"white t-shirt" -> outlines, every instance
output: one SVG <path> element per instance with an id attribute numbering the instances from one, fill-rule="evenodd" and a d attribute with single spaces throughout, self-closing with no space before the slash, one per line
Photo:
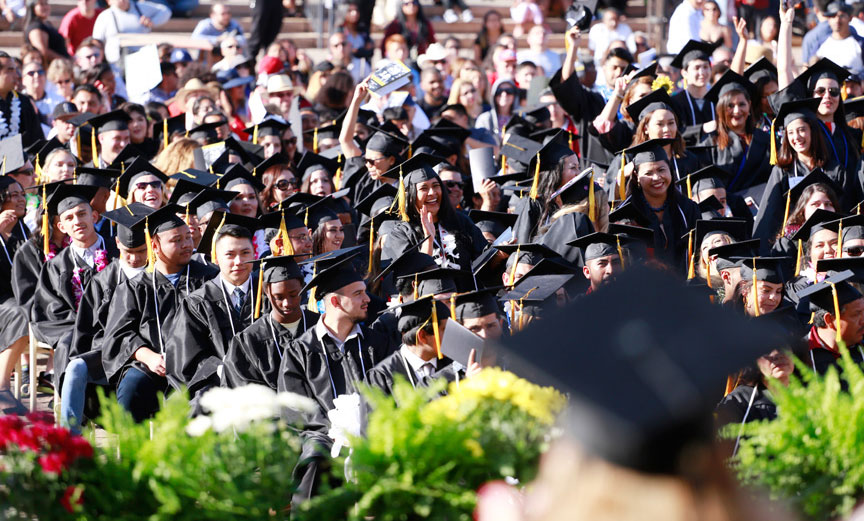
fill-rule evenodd
<path id="1" fill-rule="evenodd" d="M 699 40 L 700 27 L 703 20 L 703 15 L 701 10 L 697 10 L 690 4 L 688 0 L 685 0 L 677 6 L 669 20 L 669 34 L 667 42 L 667 52 L 670 54 L 677 54 L 690 39 Z"/>
<path id="2" fill-rule="evenodd" d="M 830 36 L 818 49 L 816 55 L 821 58 L 827 57 L 839 65 L 848 68 L 857 73 L 864 71 L 864 61 L 862 61 L 862 47 L 858 40 L 851 36 L 839 41 Z"/>
<path id="3" fill-rule="evenodd" d="M 610 30 L 603 22 L 592 25 L 588 35 L 588 46 L 594 53 L 595 64 L 600 65 L 610 43 L 617 40 L 621 40 L 627 42 L 628 37 L 632 34 L 632 30 L 626 23 L 620 23 L 614 30 Z"/>

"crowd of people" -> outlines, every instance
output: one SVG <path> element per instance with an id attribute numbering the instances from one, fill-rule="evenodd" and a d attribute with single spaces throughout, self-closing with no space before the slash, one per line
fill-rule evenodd
<path id="1" fill-rule="evenodd" d="M 306 444 L 297 500 L 314 494 L 333 400 L 364 382 L 390 392 L 398 376 L 420 387 L 435 379 L 467 379 L 494 361 L 473 350 L 463 360 L 445 340 L 448 327 L 494 342 L 536 326 L 557 309 L 599 297 L 620 274 L 639 265 L 677 276 L 681 286 L 741 316 L 777 322 L 788 335 L 776 345 L 764 345 L 764 355 L 716 384 L 717 420 L 721 425 L 773 418 L 770 387 L 788 381 L 795 357 L 820 374 L 836 363 L 844 346 L 864 363 L 864 239 L 862 150 L 864 67 L 856 24 L 864 16 L 861 4 L 816 1 L 817 24 L 804 37 L 804 64 L 791 53 L 796 10 L 756 2 L 738 10 L 711 0 L 685 0 L 672 15 L 667 43 L 630 29 L 619 6 L 601 7 L 590 31 L 566 30 L 566 52 L 549 50 L 547 18 L 563 14 L 563 6 L 520 2 L 510 11 L 518 30 L 508 34 L 500 11 L 487 11 L 472 49 L 453 36 L 439 41 L 418 0 L 403 0 L 379 42 L 372 39 L 369 2 L 343 1 L 340 27 L 327 38 L 327 58 L 317 62 L 274 28 L 269 0 L 256 3 L 250 34 L 218 2 L 191 33 L 214 46 L 199 56 L 167 43 L 158 46 L 161 82 L 143 94 L 126 83 L 119 34 L 149 31 L 172 17 L 172 8 L 146 1 L 109 0 L 107 9 L 83 0 L 54 29 L 46 0 L 28 0 L 21 56 L 0 53 L 0 141 L 21 144 L 24 164 L 6 155 L 0 180 L 0 410 L 14 415 L 26 410 L 12 393 L 11 374 L 32 336 L 54 348 L 53 360 L 37 385 L 57 388 L 61 422 L 76 432 L 99 411 L 94 389 L 101 386 L 140 422 L 154 415 L 164 394 L 186 389 L 196 412 L 198 398 L 210 388 L 255 383 L 308 396 L 320 406 L 316 415 L 302 419 Z M 408 64 L 408 84 L 381 97 L 376 71 L 391 63 Z M 473 20 L 467 4 L 449 0 L 444 19 Z"/>

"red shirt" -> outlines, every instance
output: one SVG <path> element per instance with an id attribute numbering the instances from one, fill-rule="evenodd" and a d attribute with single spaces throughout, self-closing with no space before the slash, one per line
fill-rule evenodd
<path id="1" fill-rule="evenodd" d="M 828 346 L 818 335 L 816 326 L 812 326 L 809 333 L 808 338 L 808 344 L 809 350 L 823 349 L 829 352 L 833 355 L 835 359 L 839 359 L 841 355 L 837 349 Z"/>
<path id="2" fill-rule="evenodd" d="M 66 13 L 57 31 L 67 39 L 67 49 L 70 55 L 74 55 L 79 44 L 85 39 L 92 36 L 94 24 L 97 16 L 104 9 L 98 8 L 92 18 L 88 18 L 82 15 L 77 6 Z"/>

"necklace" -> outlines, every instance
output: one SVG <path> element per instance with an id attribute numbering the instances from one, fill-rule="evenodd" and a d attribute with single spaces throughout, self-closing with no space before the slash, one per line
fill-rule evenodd
<path id="1" fill-rule="evenodd" d="M 668 204 L 668 200 L 659 207 L 652 207 L 649 202 L 648 206 L 654 213 L 663 211 L 667 208 Z"/>
<path id="2" fill-rule="evenodd" d="M 21 102 L 17 92 L 12 90 L 13 97 L 10 105 L 11 123 L 6 121 L 5 111 L 0 110 L 0 138 L 14 135 L 19 133 L 21 116 Z"/>

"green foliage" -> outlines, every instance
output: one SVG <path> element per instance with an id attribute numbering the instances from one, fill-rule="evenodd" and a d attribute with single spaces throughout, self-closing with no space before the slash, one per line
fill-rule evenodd
<path id="1" fill-rule="evenodd" d="M 814 374 L 810 368 L 797 361 L 802 379 L 792 376 L 788 388 L 779 384 L 772 386 L 772 394 L 778 410 L 778 418 L 770 422 L 755 422 L 745 425 L 739 451 L 733 462 L 740 478 L 746 484 L 761 486 L 769 491 L 773 498 L 781 498 L 793 504 L 810 519 L 821 520 L 847 516 L 864 493 L 864 376 L 864 372 L 851 358 L 844 346 L 842 358 L 837 362 L 843 376 L 832 367 L 824 377 Z M 724 434 L 734 440 L 741 426 L 735 425 L 725 429 Z"/>

